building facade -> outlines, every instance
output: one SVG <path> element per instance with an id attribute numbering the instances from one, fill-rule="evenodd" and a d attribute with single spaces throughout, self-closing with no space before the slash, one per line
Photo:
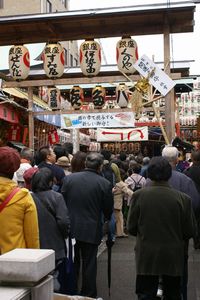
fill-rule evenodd
<path id="1" fill-rule="evenodd" d="M 6 16 L 17 15 L 34 14 L 45 13 L 49 13 L 60 12 L 65 11 L 69 9 L 69 0 L 33 0 L 29 1 L 25 0 L 20 0 L 16 1 L 10 0 L 0 0 L 0 17 Z M 74 67 L 78 65 L 78 45 L 76 41 L 64 41 L 66 42 L 58 41 L 61 42 L 65 49 L 65 63 L 67 67 Z"/>

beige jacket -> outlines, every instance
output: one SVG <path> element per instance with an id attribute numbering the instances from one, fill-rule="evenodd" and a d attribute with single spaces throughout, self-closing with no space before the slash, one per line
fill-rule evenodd
<path id="1" fill-rule="evenodd" d="M 123 209 L 122 208 L 123 202 L 123 196 L 128 196 L 126 197 L 131 198 L 133 192 L 128 186 L 125 182 L 121 181 L 117 183 L 113 189 L 114 199 L 114 209 L 119 210 Z"/>

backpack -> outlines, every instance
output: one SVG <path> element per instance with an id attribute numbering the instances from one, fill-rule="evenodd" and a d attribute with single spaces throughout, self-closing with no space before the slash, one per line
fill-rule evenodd
<path id="1" fill-rule="evenodd" d="M 101 173 L 103 177 L 107 179 L 111 184 L 112 188 L 115 186 L 116 182 L 115 175 L 112 169 L 111 164 L 112 163 L 107 163 L 103 165 Z"/>
<path id="2" fill-rule="evenodd" d="M 135 184 L 133 190 L 130 185 L 130 189 L 135 192 L 136 191 L 142 188 L 141 183 L 140 185 L 140 181 L 141 181 L 143 177 L 141 176 L 139 180 L 139 181 L 136 182 L 130 175 L 131 180 L 135 183 L 133 184 Z"/>

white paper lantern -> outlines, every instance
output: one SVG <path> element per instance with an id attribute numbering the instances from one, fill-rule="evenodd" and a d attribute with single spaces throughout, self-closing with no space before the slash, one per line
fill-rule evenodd
<path id="1" fill-rule="evenodd" d="M 116 88 L 116 97 L 117 103 L 120 108 L 126 108 L 128 104 L 129 98 L 129 90 L 128 86 L 124 83 L 120 83 Z"/>
<path id="2" fill-rule="evenodd" d="M 80 49 L 80 66 L 83 74 L 87 76 L 95 76 L 99 73 L 101 65 L 101 50 L 100 46 L 96 41 L 92 40 L 87 40 L 81 44 Z"/>
<path id="3" fill-rule="evenodd" d="M 25 46 L 21 45 L 15 45 L 17 46 L 12 46 L 9 51 L 9 69 L 10 73 L 13 78 L 13 79 L 18 80 L 26 79 L 28 77 L 30 69 L 30 57 L 28 49 Z"/>
<path id="4" fill-rule="evenodd" d="M 130 37 L 126 37 L 125 39 L 123 36 L 121 40 L 117 42 L 116 49 L 116 53 L 117 65 L 119 70 L 126 74 L 132 74 L 136 71 L 134 67 L 133 66 L 138 59 L 138 49 L 136 41 L 135 41 Z"/>
<path id="5" fill-rule="evenodd" d="M 49 88 L 48 91 L 48 99 L 49 107 L 52 109 L 60 109 L 61 95 L 60 90 L 57 88 Z"/>
<path id="6" fill-rule="evenodd" d="M 58 78 L 62 76 L 64 72 L 65 59 L 64 58 L 64 50 L 61 44 L 57 43 L 55 44 L 47 44 L 43 52 L 43 56 L 44 70 L 46 74 L 49 78 Z"/>

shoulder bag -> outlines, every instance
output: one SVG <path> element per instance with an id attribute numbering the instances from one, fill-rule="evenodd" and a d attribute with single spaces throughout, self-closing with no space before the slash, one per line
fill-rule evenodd
<path id="1" fill-rule="evenodd" d="M 2 211 L 9 202 L 13 197 L 20 189 L 19 187 L 15 187 L 7 197 L 2 203 L 0 206 L 0 212 L 2 212 Z"/>

